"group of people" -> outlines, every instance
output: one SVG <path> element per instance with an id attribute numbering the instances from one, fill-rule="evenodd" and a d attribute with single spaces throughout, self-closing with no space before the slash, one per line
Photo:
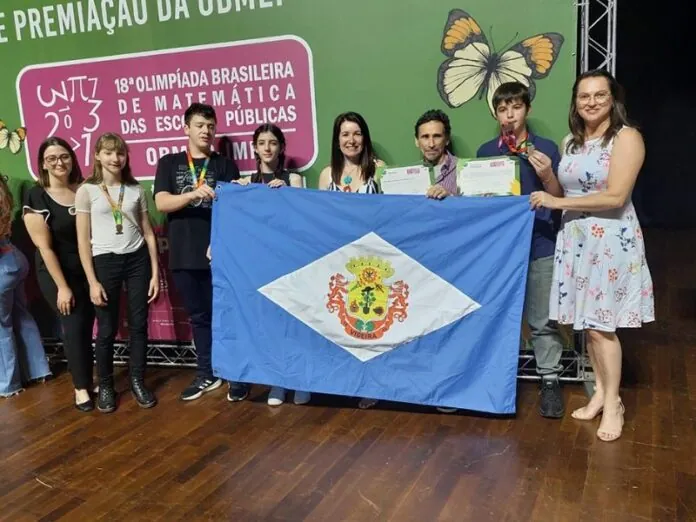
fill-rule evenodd
<path id="1" fill-rule="evenodd" d="M 500 133 L 479 147 L 477 157 L 512 155 L 519 157 L 521 192 L 528 196 L 535 215 L 524 312 L 541 382 L 540 415 L 558 419 L 566 413 L 560 384 L 562 341 L 557 325 L 564 324 L 586 333 L 587 348 L 596 377 L 595 390 L 587 405 L 571 413 L 574 418 L 586 421 L 602 415 L 597 434 L 602 441 L 616 440 L 622 433 L 624 408 L 620 398 L 621 348 L 616 328 L 635 328 L 654 320 L 653 290 L 641 230 L 630 196 L 645 154 L 642 136 L 627 120 L 622 89 L 610 73 L 598 70 L 580 74 L 573 87 L 569 116 L 570 132 L 560 145 L 533 133 L 526 122 L 532 106 L 528 87 L 516 81 L 500 85 L 492 98 Z M 38 150 L 38 183 L 28 192 L 23 208 L 24 223 L 37 249 L 37 277 L 42 292 L 61 320 L 63 343 L 75 390 L 75 406 L 82 411 L 114 412 L 119 402 L 113 379 L 113 347 L 117 330 L 121 287 L 126 284 L 130 355 L 130 389 L 140 407 L 154 407 L 157 397 L 145 384 L 148 306 L 159 294 L 157 246 L 148 215 L 147 195 L 130 170 L 126 143 L 117 133 L 101 135 L 95 146 L 93 173 L 84 181 L 73 148 L 58 136 L 46 139 Z M 187 151 L 165 155 L 158 162 L 153 190 L 155 207 L 168 216 L 169 268 L 190 320 L 197 357 L 197 375 L 179 397 L 188 402 L 224 385 L 213 373 L 211 361 L 212 284 L 209 242 L 216 184 L 223 182 L 266 184 L 269 188 L 303 187 L 302 177 L 286 169 L 286 142 L 281 129 L 271 123 L 260 126 L 252 136 L 257 168 L 253 176 L 242 178 L 233 160 L 213 150 L 217 120 L 214 107 L 194 102 L 184 113 Z M 0 180 L 0 318 L 0 395 L 13 395 L 26 382 L 50 376 L 38 330 L 26 307 L 22 284 L 28 269 L 26 258 L 9 242 L 12 202 L 5 182 Z M 318 189 L 354 193 L 381 194 L 375 170 L 384 163 L 375 155 L 368 126 L 362 115 L 350 111 L 334 119 L 330 165 L 320 172 Z M 452 149 L 450 121 L 444 112 L 430 109 L 415 122 L 414 135 L 424 164 L 435 168 L 435 181 L 424 196 L 435 199 L 457 196 L 457 159 Z M 226 399 L 239 402 L 249 395 L 250 383 L 230 382 Z M 289 390 L 271 387 L 268 405 L 283 405 Z M 92 327 L 97 318 L 95 350 L 98 383 L 93 383 Z M 309 391 L 294 391 L 294 402 L 301 405 L 312 400 Z M 376 401 L 367 397 L 359 400 L 360 408 L 372 407 Z"/>

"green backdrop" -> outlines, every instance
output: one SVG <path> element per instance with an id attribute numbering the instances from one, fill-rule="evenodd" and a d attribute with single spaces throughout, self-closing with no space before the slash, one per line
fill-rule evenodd
<path id="1" fill-rule="evenodd" d="M 2 68 L 0 79 L 0 119 L 11 129 L 21 125 L 16 98 L 16 78 L 21 69 L 28 65 L 290 34 L 299 36 L 310 45 L 313 55 L 315 94 L 319 153 L 315 164 L 305 172 L 308 186 L 315 186 L 318 173 L 329 160 L 332 120 L 338 113 L 348 110 L 360 111 L 367 119 L 379 156 L 388 163 L 402 164 L 418 160 L 418 152 L 413 143 L 413 123 L 428 108 L 440 108 L 449 112 L 453 125 L 455 152 L 464 157 L 475 154 L 477 146 L 495 134 L 496 126 L 484 101 L 474 100 L 458 108 L 447 107 L 437 88 L 437 70 L 446 57 L 441 51 L 443 31 L 451 8 L 463 9 L 475 18 L 491 43 L 499 50 L 538 33 L 553 31 L 566 37 L 561 52 L 548 77 L 536 82 L 537 94 L 533 102 L 532 123 L 536 132 L 559 141 L 566 132 L 567 109 L 571 85 L 575 76 L 576 12 L 573 0 L 530 0 L 520 9 L 507 0 L 379 0 L 187 0 L 114 0 L 115 13 L 120 6 L 147 5 L 148 21 L 143 25 L 118 28 L 110 35 L 104 30 L 32 39 L 28 24 L 17 41 L 14 10 L 21 10 L 28 21 L 34 16 L 44 21 L 43 8 L 57 4 L 49 0 L 2 0 L 0 23 L 0 61 Z M 31 180 L 26 165 L 25 151 L 15 155 L 4 149 L 0 151 L 0 170 L 10 177 L 14 192 Z M 158 21 L 158 5 L 188 5 L 189 18 Z M 210 5 L 232 8 L 228 13 L 203 17 L 198 9 Z M 61 4 L 81 4 L 86 16 L 91 5 L 101 6 L 101 2 L 84 0 Z M 24 122 L 30 134 L 31 124 Z"/>
<path id="2" fill-rule="evenodd" d="M 445 109 L 452 121 L 455 153 L 461 157 L 473 156 L 478 146 L 498 132 L 485 101 L 477 98 L 457 108 L 448 107 L 438 91 L 438 69 L 447 58 L 442 51 L 443 32 L 451 10 L 462 9 L 474 18 L 493 48 L 499 52 L 534 35 L 546 32 L 560 33 L 565 40 L 549 76 L 537 81 L 531 123 L 536 132 L 559 141 L 566 132 L 567 111 L 571 85 L 575 78 L 576 10 L 573 0 L 530 0 L 522 4 L 501 0 L 79 0 L 2 0 L 0 7 L 0 121 L 0 140 L 23 123 L 31 140 L 46 138 L 32 135 L 32 121 L 21 121 L 16 90 L 18 75 L 25 66 L 210 44 L 231 42 L 293 34 L 307 42 L 312 52 L 319 156 L 305 173 L 308 187 L 315 187 L 318 174 L 329 160 L 332 123 L 337 114 L 350 110 L 361 112 L 367 120 L 379 156 L 389 164 L 406 164 L 417 161 L 420 155 L 414 145 L 413 126 L 419 115 L 429 108 Z M 26 145 L 15 155 L 7 148 L 0 148 L 0 171 L 7 176 L 15 199 L 15 215 L 19 217 L 23 193 L 34 183 L 27 168 Z M 46 33 L 46 23 L 55 28 L 58 7 L 82 11 L 86 29 L 50 37 L 32 38 L 31 23 Z M 100 27 L 87 28 L 90 16 L 98 18 L 104 5 L 108 13 L 147 12 L 147 22 L 115 28 L 112 34 Z M 44 332 L 51 332 L 55 320 L 41 300 L 34 300 L 32 309 Z M 20 219 L 15 219 L 13 241 L 29 255 L 32 248 Z M 187 7 L 188 16 L 159 20 L 158 9 L 169 7 Z M 200 8 L 231 8 L 225 13 L 203 17 Z M 156 213 L 150 200 L 153 221 L 161 223 L 164 217 Z M 32 278 L 27 280 L 30 294 L 36 294 L 35 285 Z M 26 23 L 18 40 L 16 21 Z"/>

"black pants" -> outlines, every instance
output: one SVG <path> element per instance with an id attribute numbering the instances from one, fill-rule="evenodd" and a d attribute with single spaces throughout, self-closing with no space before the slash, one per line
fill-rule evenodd
<path id="1" fill-rule="evenodd" d="M 173 270 L 172 273 L 176 289 L 180 296 L 190 320 L 197 357 L 197 368 L 199 374 L 209 378 L 213 378 L 211 353 L 212 349 L 212 333 L 211 329 L 212 313 L 212 276 L 210 270 Z"/>
<path id="2" fill-rule="evenodd" d="M 131 377 L 143 378 L 146 363 L 148 324 L 148 290 L 152 272 L 148 250 L 144 245 L 139 251 L 127 254 L 104 254 L 93 257 L 96 275 L 107 295 L 107 305 L 103 307 L 95 307 L 98 327 L 98 331 L 95 347 L 98 374 L 100 382 L 110 382 L 113 376 L 113 363 L 114 341 L 118 331 L 121 290 L 124 283 L 127 291 L 130 363 L 130 371 Z"/>
<path id="3" fill-rule="evenodd" d="M 66 316 L 59 313 L 57 306 L 57 286 L 46 269 L 37 270 L 37 278 L 40 290 L 50 306 L 58 316 L 61 327 L 64 352 L 68 361 L 68 368 L 71 373 L 75 389 L 92 389 L 93 354 L 92 343 L 92 333 L 95 315 L 94 307 L 90 300 L 88 284 L 82 269 L 72 270 L 62 266 L 64 276 L 73 294 L 75 301 L 75 305 L 70 314 Z"/>

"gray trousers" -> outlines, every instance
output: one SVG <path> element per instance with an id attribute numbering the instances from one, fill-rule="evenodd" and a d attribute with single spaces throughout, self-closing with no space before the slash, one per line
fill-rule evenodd
<path id="1" fill-rule="evenodd" d="M 525 307 L 526 318 L 531 332 L 530 343 L 535 355 L 537 374 L 547 378 L 556 377 L 563 367 L 560 362 L 563 346 L 563 341 L 555 322 L 549 320 L 549 303 L 553 272 L 554 256 L 550 256 L 531 261 L 529 266 L 526 290 Z"/>

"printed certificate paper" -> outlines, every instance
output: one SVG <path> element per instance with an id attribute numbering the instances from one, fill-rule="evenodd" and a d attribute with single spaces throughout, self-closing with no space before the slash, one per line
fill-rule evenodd
<path id="1" fill-rule="evenodd" d="M 406 167 L 390 167 L 384 168 L 379 180 L 381 188 L 384 194 L 417 195 L 425 195 L 431 184 L 430 169 L 426 166 L 417 165 Z"/>
<path id="2" fill-rule="evenodd" d="M 467 196 L 500 196 L 521 195 L 521 188 L 519 178 L 519 165 L 517 159 L 507 156 L 479 159 L 460 159 L 457 168 L 458 172 L 457 182 L 460 195 Z"/>

